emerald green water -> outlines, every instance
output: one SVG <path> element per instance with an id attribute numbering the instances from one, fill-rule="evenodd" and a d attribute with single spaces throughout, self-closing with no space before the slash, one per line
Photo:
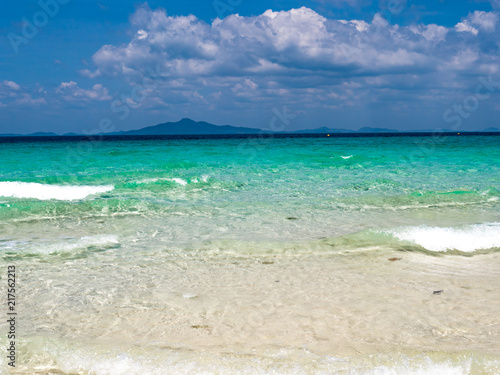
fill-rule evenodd
<path id="1" fill-rule="evenodd" d="M 76 220 L 92 234 L 98 221 L 127 216 L 136 216 L 139 226 L 143 220 L 162 220 L 157 229 L 162 230 L 166 224 L 180 235 L 194 240 L 201 235 L 195 226 L 202 226 L 216 238 L 295 240 L 337 236 L 376 227 L 389 228 L 399 225 L 434 225 L 449 226 L 498 222 L 500 190 L 500 139 L 496 137 L 445 137 L 441 138 L 393 137 L 387 138 L 326 138 L 117 141 L 101 142 L 89 148 L 90 142 L 54 142 L 2 144 L 0 148 L 1 167 L 0 174 L 0 222 L 4 229 L 22 239 L 21 221 L 35 220 L 39 226 L 44 221 L 64 227 L 72 225 Z M 72 187 L 80 187 L 84 192 L 74 194 Z M 224 233 L 218 233 L 217 226 L 228 228 Z M 185 230 L 185 219 L 191 222 L 189 230 Z M 44 184 L 47 191 L 30 183 Z M 94 193 L 99 188 L 110 191 Z"/>
<path id="2" fill-rule="evenodd" d="M 354 273 L 366 275 L 386 269 L 376 262 L 399 254 L 410 254 L 414 267 L 385 275 L 386 282 L 396 283 L 410 275 L 426 283 L 417 266 L 426 264 L 440 283 L 437 269 L 461 276 L 466 272 L 477 275 L 465 262 L 485 262 L 493 267 L 477 271 L 495 279 L 500 245 L 500 136 L 470 136 L 462 137 L 285 138 L 281 139 L 118 140 L 95 143 L 65 141 L 0 143 L 0 247 L 2 268 L 14 263 L 21 272 L 20 305 L 24 312 L 22 354 L 25 374 L 35 367 L 73 373 L 147 373 L 141 361 L 160 361 L 155 342 L 168 342 L 169 350 L 182 344 L 202 357 L 203 348 L 216 342 L 221 352 L 251 353 L 230 340 L 231 330 L 224 336 L 201 337 L 195 328 L 182 336 L 159 327 L 176 327 L 194 316 L 206 319 L 215 310 L 221 320 L 226 303 L 238 306 L 241 297 L 210 294 L 221 282 L 226 287 L 255 276 L 254 291 L 268 275 L 260 267 L 250 276 L 235 275 L 264 262 L 283 262 L 282 279 L 297 275 L 298 259 L 313 264 L 303 275 L 316 268 L 318 279 L 325 271 L 321 264 L 331 264 L 333 274 L 361 267 L 337 282 L 355 285 Z M 471 367 L 444 343 L 431 349 L 437 355 L 415 365 L 425 373 L 449 367 L 452 374 L 499 369 L 487 348 L 500 331 L 495 324 L 487 340 L 478 333 Z M 120 314 L 127 308 L 143 311 L 159 330 L 141 341 L 127 328 L 140 317 Z M 361 356 L 343 370 L 384 367 L 401 366 L 406 360 L 387 359 L 377 364 Z M 429 335 L 429 342 L 405 346 L 404 353 L 410 358 L 433 340 Z M 169 311 L 174 300 L 180 314 L 167 323 L 159 311 Z M 316 274 L 311 274 L 293 289 L 306 294 Z M 304 341 L 298 338 L 291 350 L 314 345 L 303 330 Z M 354 358 L 337 350 L 330 337 L 327 355 Z M 290 354 L 287 364 L 310 363 L 314 360 Z M 278 368 L 275 362 L 267 363 L 261 353 L 263 374 Z M 100 363 L 85 367 L 87 355 L 100 357 Z M 173 364 L 162 363 L 149 373 L 163 373 Z M 358 352 L 369 355 L 366 336 L 359 344 Z M 288 345 L 266 342 L 262 335 L 262 346 L 277 349 Z M 113 363 L 115 355 L 126 355 L 132 362 Z M 296 372 L 285 366 L 282 373 L 317 373 L 312 369 Z M 488 303 L 493 310 L 500 304 L 496 293 Z M 383 345 L 372 352 L 400 353 Z M 191 322 L 185 326 L 212 327 L 212 323 Z M 98 332 L 90 326 L 97 321 L 107 322 Z M 195 293 L 198 307 L 184 305 Z M 354 301 L 345 312 L 347 318 L 357 309 Z M 124 343 L 115 354 L 109 342 Z M 69 354 L 76 350 L 88 353 L 75 359 Z M 475 292 L 492 281 L 479 280 Z M 182 357 L 176 364 L 193 362 L 192 357 Z M 229 374 L 249 364 L 243 360 Z M 416 325 L 409 337 L 420 337 Z M 243 316 L 240 310 L 232 312 L 234 318 Z M 160 297 L 157 307 L 147 305 Z M 471 322 L 467 332 L 475 332 Z M 128 369 L 120 372 L 116 365 Z"/>

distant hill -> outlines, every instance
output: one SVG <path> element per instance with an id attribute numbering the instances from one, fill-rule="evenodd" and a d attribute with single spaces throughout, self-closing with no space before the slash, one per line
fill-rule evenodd
<path id="1" fill-rule="evenodd" d="M 104 135 L 204 135 L 259 134 L 271 134 L 271 131 L 245 127 L 240 127 L 228 125 L 216 125 L 201 121 L 195 121 L 188 118 L 184 118 L 176 122 L 168 122 L 135 130 L 106 133 Z M 293 131 L 287 131 L 275 132 L 281 134 L 307 134 L 350 133 L 387 133 L 410 132 L 433 133 L 445 133 L 468 132 L 465 130 L 435 129 L 424 129 L 399 131 L 395 129 L 368 127 L 363 127 L 358 130 L 354 130 L 339 128 L 330 128 L 325 126 L 313 129 L 305 129 Z M 45 137 L 58 136 L 58 134 L 50 132 L 37 132 L 37 133 L 18 135 L 20 134 L 0 134 L 0 137 L 17 137 L 21 136 L 28 137 Z M 482 130 L 485 132 L 500 132 L 500 128 L 492 127 Z M 81 136 L 84 134 L 71 133 L 67 133 L 63 136 Z"/>
<path id="2" fill-rule="evenodd" d="M 404 131 L 407 132 L 411 132 L 430 133 L 455 133 L 459 131 L 449 129 L 437 128 L 428 128 L 426 129 L 410 130 Z"/>
<path id="3" fill-rule="evenodd" d="M 153 126 L 151 126 L 136 130 L 108 133 L 106 134 L 119 135 L 196 135 L 235 134 L 257 134 L 264 131 L 259 129 L 243 127 L 238 127 L 227 125 L 218 126 L 202 121 L 198 122 L 188 118 L 185 118 L 177 122 L 168 122 Z"/>
<path id="4" fill-rule="evenodd" d="M 30 134 L 27 136 L 57 136 L 58 134 L 51 132 L 38 132 Z"/>
<path id="5" fill-rule="evenodd" d="M 395 133 L 400 131 L 394 129 L 380 128 L 367 127 L 363 127 L 358 130 L 358 133 Z"/>
<path id="6" fill-rule="evenodd" d="M 10 133 L 6 134 L 0 134 L 0 137 L 17 137 L 21 136 L 28 137 L 41 137 L 45 136 L 49 137 L 58 136 L 58 134 L 50 132 L 35 132 L 37 133 L 25 134 L 14 134 Z"/>
<path id="7" fill-rule="evenodd" d="M 188 118 L 185 118 L 177 122 L 168 122 L 136 130 L 116 132 L 107 134 L 114 135 L 192 135 L 207 134 L 211 135 L 220 134 L 247 134 L 270 133 L 273 132 L 253 128 L 243 127 L 237 127 L 229 125 L 216 125 L 201 121 L 198 122 Z M 354 133 L 357 131 L 348 129 L 321 127 L 314 129 L 306 129 L 294 131 L 282 131 L 278 133 L 318 134 L 325 133 Z M 397 130 L 381 128 L 364 127 L 357 132 L 364 133 L 398 132 Z"/>
<path id="8" fill-rule="evenodd" d="M 353 130 L 343 129 L 333 128 L 323 127 L 319 127 L 321 128 L 311 129 L 307 129 L 294 131 L 293 133 L 307 134 L 326 133 L 349 133 L 356 132 Z M 284 133 L 286 132 L 282 132 L 280 133 Z"/>

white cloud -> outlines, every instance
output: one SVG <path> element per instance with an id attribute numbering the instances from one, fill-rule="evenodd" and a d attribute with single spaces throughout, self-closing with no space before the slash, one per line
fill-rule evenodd
<path id="1" fill-rule="evenodd" d="M 427 25 L 413 25 L 408 28 L 414 33 L 422 35 L 427 41 L 433 42 L 437 43 L 445 41 L 447 35 L 449 31 L 448 28 L 434 24 Z"/>
<path id="2" fill-rule="evenodd" d="M 77 83 L 73 81 L 69 81 L 71 82 L 62 82 L 59 87 L 58 90 L 59 93 L 62 90 L 70 88 L 75 88 L 77 87 Z"/>
<path id="3" fill-rule="evenodd" d="M 1 107 L 7 107 L 20 106 L 22 107 L 43 105 L 47 104 L 46 96 L 46 92 L 39 86 L 35 89 L 30 90 L 17 84 L 15 81 L 5 80 L 0 83 L 0 99 L 2 99 Z"/>
<path id="4" fill-rule="evenodd" d="M 142 29 L 137 31 L 138 36 L 137 37 L 139 40 L 144 39 L 148 37 L 148 33 Z"/>
<path id="5" fill-rule="evenodd" d="M 33 96 L 32 95 L 27 93 L 23 93 L 20 98 L 15 101 L 16 104 L 23 105 L 38 105 L 45 104 L 47 103 L 45 99 L 46 98 L 40 97 L 42 98 L 33 98 Z"/>
<path id="6" fill-rule="evenodd" d="M 339 20 L 339 22 L 345 25 L 347 25 L 351 24 L 355 26 L 356 30 L 361 32 L 363 31 L 367 31 L 369 28 L 369 24 L 364 21 L 356 20 L 349 20 L 351 21 L 343 20 Z"/>
<path id="7" fill-rule="evenodd" d="M 93 72 L 88 69 L 83 69 L 79 71 L 79 73 L 86 77 L 91 78 L 95 78 L 100 75 L 100 73 L 99 71 Z"/>
<path id="8" fill-rule="evenodd" d="M 374 25 L 379 28 L 384 28 L 388 26 L 389 24 L 389 22 L 385 19 L 381 13 L 376 13 L 373 18 L 372 23 Z"/>
<path id="9" fill-rule="evenodd" d="M 111 100 L 112 98 L 109 94 L 109 90 L 101 84 L 95 84 L 90 90 L 86 90 L 79 87 L 77 83 L 73 81 L 68 82 L 62 82 L 56 91 L 57 94 L 61 94 L 64 99 L 69 100 L 96 100 L 100 101 Z"/>
<path id="10" fill-rule="evenodd" d="M 478 30 L 470 25 L 469 21 L 465 20 L 465 21 L 459 23 L 455 26 L 455 30 L 458 32 L 469 32 L 474 35 L 476 35 L 478 34 Z"/>
<path id="11" fill-rule="evenodd" d="M 244 81 L 240 83 L 238 83 L 231 89 L 235 95 L 242 96 L 253 96 L 256 94 L 256 90 L 258 86 L 255 82 L 249 79 L 244 79 Z"/>
<path id="12" fill-rule="evenodd" d="M 454 27 L 457 32 L 469 32 L 474 35 L 478 35 L 479 30 L 489 33 L 493 33 L 496 28 L 496 24 L 498 21 L 498 15 L 494 12 L 475 11 L 469 15 Z"/>
<path id="13" fill-rule="evenodd" d="M 479 56 L 477 52 L 471 49 L 466 49 L 461 51 L 460 51 L 455 55 L 451 57 L 450 61 L 445 64 L 445 67 L 448 69 L 460 71 L 470 70 L 473 65 L 479 60 Z"/>
<path id="14" fill-rule="evenodd" d="M 4 80 L 3 83 L 6 86 L 12 89 L 13 90 L 17 91 L 21 89 L 21 86 L 18 84 L 12 81 Z"/>
<path id="15" fill-rule="evenodd" d="M 103 74 L 114 76 L 124 76 L 130 79 L 141 79 L 144 74 L 144 67 L 160 65 L 163 78 L 172 79 L 179 77 L 214 76 L 244 76 L 250 74 L 272 74 L 278 71 L 286 72 L 297 71 L 304 73 L 321 70 L 340 71 L 350 68 L 373 75 L 373 70 L 418 65 L 432 58 L 421 53 L 425 39 L 409 41 L 397 26 L 390 25 L 381 14 L 376 14 L 371 24 L 358 20 L 330 20 L 305 7 L 277 12 L 269 10 L 257 17 L 245 17 L 231 15 L 222 20 L 217 19 L 210 25 L 192 16 L 169 17 L 163 10 L 152 10 L 142 7 L 132 17 L 132 26 L 138 30 L 130 43 L 121 46 L 105 45 L 92 57 L 97 69 L 81 71 L 87 77 L 96 77 Z M 447 29 L 436 25 L 430 25 L 420 33 L 427 39 L 443 40 Z"/>
<path id="16" fill-rule="evenodd" d="M 245 121 L 257 124 L 275 109 L 285 105 L 295 111 L 307 112 L 309 117 L 338 120 L 338 126 L 353 124 L 355 119 L 368 126 L 371 116 L 390 122 L 406 124 L 407 120 L 419 119 L 423 127 L 431 117 L 441 121 L 442 110 L 461 97 L 466 97 L 477 88 L 477 78 L 500 73 L 498 13 L 473 11 L 453 27 L 415 22 L 408 24 L 409 16 L 389 18 L 382 13 L 376 14 L 371 20 L 337 19 L 304 7 L 285 11 L 269 10 L 259 15 L 245 17 L 234 15 L 208 23 L 193 16 L 171 16 L 161 9 L 153 10 L 143 5 L 132 15 L 125 43 L 102 45 L 92 57 L 92 63 L 80 71 L 80 78 L 62 82 L 57 89 L 46 90 L 39 86 L 29 88 L 10 81 L 0 81 L 0 100 L 4 114 L 16 105 L 47 105 L 48 113 L 92 109 L 90 115 L 106 109 L 105 116 L 113 116 L 104 101 L 112 99 L 109 92 L 119 92 L 119 101 L 133 110 L 127 121 L 127 127 L 145 120 L 152 123 L 163 118 L 193 116 L 215 122 L 244 125 Z M 361 7 L 374 1 L 369 0 L 317 0 L 331 3 L 336 2 Z M 413 109 L 406 118 L 395 116 L 397 110 L 402 112 L 407 108 Z M 381 0 L 379 9 L 388 9 L 390 0 Z M 100 77 L 107 77 L 106 88 L 101 83 Z M 487 103 L 481 105 L 481 111 L 487 111 Z M 500 5 L 500 0 L 492 0 L 492 4 Z M 139 101 L 133 93 L 145 99 Z"/>
<path id="17" fill-rule="evenodd" d="M 327 100 L 371 100 L 378 95 L 397 101 L 409 98 L 411 92 L 420 91 L 420 97 L 429 97 L 429 92 L 438 93 L 442 98 L 456 94 L 456 87 L 464 87 L 477 75 L 500 68 L 494 13 L 472 12 L 453 28 L 435 24 L 416 24 L 401 26 L 389 23 L 382 14 L 376 14 L 371 21 L 330 19 L 306 7 L 284 11 L 268 10 L 260 15 L 249 17 L 233 15 L 207 23 L 192 16 L 168 16 L 164 10 L 140 7 L 131 18 L 131 39 L 123 45 L 104 45 L 92 57 L 94 68 L 80 72 L 87 77 L 94 78 L 101 76 L 114 77 L 131 85 L 141 85 L 150 70 L 157 73 L 154 77 L 155 89 L 140 106 L 147 108 L 157 102 L 176 104 L 196 103 L 198 108 L 213 108 L 218 105 L 236 109 L 235 103 L 261 103 L 272 103 L 285 97 L 290 105 L 313 107 L 317 103 Z M 74 82 L 70 87 L 59 88 L 72 93 L 73 97 L 89 97 Z M 343 87 L 346 81 L 355 87 Z"/>
<path id="18" fill-rule="evenodd" d="M 496 23 L 498 22 L 498 15 L 493 12 L 476 11 L 468 17 L 472 25 L 478 26 L 482 30 L 488 32 L 494 32 L 496 27 Z"/>

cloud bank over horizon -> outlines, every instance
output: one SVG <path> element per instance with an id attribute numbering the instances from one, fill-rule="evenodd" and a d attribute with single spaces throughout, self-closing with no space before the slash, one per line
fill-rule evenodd
<path id="1" fill-rule="evenodd" d="M 481 81 L 500 82 L 500 60 L 499 15 L 497 11 L 472 11 L 452 26 L 412 23 L 404 26 L 389 22 L 382 12 L 375 13 L 371 21 L 329 18 L 305 6 L 285 11 L 268 10 L 258 16 L 241 16 L 236 13 L 209 23 L 193 15 L 183 16 L 169 15 L 165 9 L 152 9 L 146 4 L 136 9 L 129 19 L 129 40 L 124 43 L 104 45 L 89 57 L 91 63 L 87 68 L 78 70 L 71 80 L 59 82 L 51 89 L 24 86 L 8 79 L 0 82 L 0 108 L 33 107 L 47 107 L 54 110 L 89 111 L 96 119 L 105 116 L 113 119 L 120 130 L 134 128 L 188 116 L 211 122 L 265 128 L 274 108 L 292 108 L 298 119 L 288 126 L 290 130 L 323 126 L 357 129 L 365 125 L 401 129 L 449 128 L 458 123 L 454 116 L 460 116 L 460 129 L 480 130 L 490 126 L 500 126 L 496 121 L 500 107 L 495 97 L 500 88 L 493 83 L 493 89 L 471 101 L 468 97 L 474 95 Z M 140 118 L 149 118 L 150 122 L 132 125 Z"/>

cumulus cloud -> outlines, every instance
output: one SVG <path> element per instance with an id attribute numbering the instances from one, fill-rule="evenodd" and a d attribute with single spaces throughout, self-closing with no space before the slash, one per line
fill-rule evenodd
<path id="1" fill-rule="evenodd" d="M 456 32 L 468 32 L 474 35 L 478 35 L 479 31 L 480 30 L 487 33 L 493 33 L 496 28 L 496 24 L 498 21 L 498 15 L 494 12 L 475 11 L 455 26 Z"/>
<path id="2" fill-rule="evenodd" d="M 100 101 L 111 100 L 112 98 L 109 94 L 109 90 L 101 84 L 96 84 L 89 90 L 84 89 L 80 88 L 76 82 L 71 81 L 69 82 L 62 82 L 56 91 L 57 94 L 61 94 L 64 99 L 69 100 L 96 100 Z"/>
<path id="3" fill-rule="evenodd" d="M 445 27 L 434 24 L 427 25 L 413 25 L 408 28 L 415 34 L 419 34 L 423 36 L 427 41 L 431 42 L 435 42 L 437 43 L 446 41 L 446 35 L 448 34 L 449 30 Z"/>
<path id="4" fill-rule="evenodd" d="M 81 72 L 89 77 L 96 77 L 102 75 L 121 76 L 131 80 L 144 76 L 144 67 L 159 65 L 163 79 L 170 79 L 202 77 L 239 77 L 243 79 L 253 75 L 280 75 L 298 76 L 322 74 L 329 77 L 348 72 L 354 76 L 370 76 L 374 74 L 398 74 L 418 70 L 435 69 L 437 59 L 447 49 L 451 52 L 457 48 L 436 45 L 445 41 L 450 33 L 458 34 L 466 32 L 476 35 L 482 30 L 493 33 L 498 16 L 491 12 L 475 12 L 452 28 L 433 24 L 404 27 L 389 24 L 381 14 L 376 14 L 371 23 L 358 20 L 340 20 L 328 19 L 312 10 L 304 7 L 280 12 L 269 10 L 261 15 L 253 17 L 229 16 L 222 20 L 218 18 L 210 25 L 192 16 L 168 16 L 164 10 L 153 10 L 142 6 L 131 18 L 132 26 L 138 31 L 128 44 L 116 46 L 107 44 L 94 54 L 93 59 L 96 70 Z M 443 57 L 446 61 L 450 56 Z"/>
<path id="5" fill-rule="evenodd" d="M 494 32 L 496 28 L 496 24 L 498 21 L 498 15 L 493 12 L 476 11 L 468 17 L 470 20 L 471 24 L 475 25 L 479 27 L 479 29 L 483 30 L 487 32 Z"/>
<path id="6" fill-rule="evenodd" d="M 2 82 L 0 82 L 0 99 L 2 99 L 2 104 L 1 102 L 0 107 L 27 106 L 36 106 L 48 103 L 45 97 L 46 93 L 43 88 L 39 87 L 37 89 L 31 90 L 28 89 L 11 80 L 5 80 Z"/>
<path id="7" fill-rule="evenodd" d="M 456 97 L 458 90 L 474 86 L 473 76 L 500 70 L 499 48 L 497 30 L 498 15 L 494 12 L 474 11 L 452 27 L 435 24 L 413 24 L 405 26 L 390 23 L 380 12 L 369 21 L 328 18 L 306 7 L 284 11 L 269 10 L 257 16 L 245 17 L 236 14 L 207 23 L 194 16 L 171 16 L 161 9 L 153 10 L 143 5 L 130 18 L 131 38 L 127 43 L 119 45 L 103 45 L 92 57 L 93 67 L 80 72 L 91 80 L 101 76 L 114 77 L 133 86 L 142 86 L 146 78 L 155 82 L 154 90 L 148 91 L 148 99 L 141 103 L 141 108 L 158 108 L 159 104 L 196 103 L 198 108 L 212 109 L 219 105 L 234 109 L 249 103 L 278 102 L 285 97 L 288 104 L 311 108 L 315 106 L 338 109 L 358 102 L 371 103 L 410 101 L 411 99 Z M 72 80 L 57 90 L 71 97 L 103 100 L 108 97 L 107 90 L 98 84 L 90 90 L 82 90 Z"/>
<path id="8" fill-rule="evenodd" d="M 456 31 L 459 32 L 468 32 L 474 35 L 476 35 L 478 34 L 478 30 L 472 26 L 470 24 L 468 20 L 465 20 L 465 21 L 458 23 L 455 27 Z"/>

